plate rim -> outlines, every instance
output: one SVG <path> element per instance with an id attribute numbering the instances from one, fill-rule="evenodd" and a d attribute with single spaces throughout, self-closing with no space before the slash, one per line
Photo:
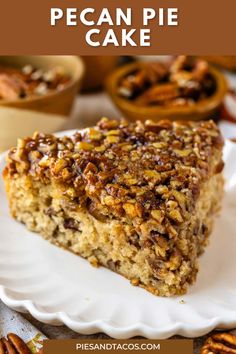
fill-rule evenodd
<path id="1" fill-rule="evenodd" d="M 17 300 L 8 295 L 7 293 L 9 289 L 1 284 L 0 286 L 0 298 L 2 302 L 13 310 L 23 313 L 30 313 L 34 318 L 43 323 L 58 326 L 64 325 L 76 332 L 85 335 L 90 335 L 98 333 L 103 333 L 115 339 L 128 339 L 137 336 L 141 336 L 148 339 L 167 339 L 175 335 L 179 335 L 188 338 L 194 338 L 203 336 L 216 329 L 232 329 L 236 327 L 236 310 L 231 312 L 231 316 L 223 320 L 218 316 L 211 319 L 206 319 L 194 325 L 189 325 L 188 323 L 179 321 L 166 326 L 161 329 L 152 327 L 140 322 L 124 327 L 112 325 L 109 321 L 102 320 L 88 321 L 90 322 L 72 320 L 64 311 L 48 313 L 40 311 L 32 300 Z"/>

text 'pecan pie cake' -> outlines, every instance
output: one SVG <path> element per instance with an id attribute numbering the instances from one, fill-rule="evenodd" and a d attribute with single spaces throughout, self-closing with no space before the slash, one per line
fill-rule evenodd
<path id="1" fill-rule="evenodd" d="M 12 215 L 19 221 L 25 224 L 29 230 L 41 233 L 45 239 L 86 258 L 94 265 L 102 265 L 130 279 L 132 284 L 142 286 L 156 295 L 167 296 L 185 293 L 189 284 L 195 280 L 198 267 L 197 259 L 207 244 L 215 216 L 219 210 L 223 193 L 222 160 L 223 139 L 215 123 L 211 121 L 197 122 L 179 122 L 161 121 L 154 123 L 150 121 L 130 123 L 103 118 L 96 126 L 76 133 L 70 137 L 58 138 L 54 136 L 35 133 L 33 137 L 17 141 L 18 145 L 9 152 L 4 177 Z"/>

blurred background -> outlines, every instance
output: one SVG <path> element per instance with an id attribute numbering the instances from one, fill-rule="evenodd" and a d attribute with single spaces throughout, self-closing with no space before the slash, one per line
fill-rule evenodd
<path id="1" fill-rule="evenodd" d="M 143 56 L 133 57 L 99 56 L 84 57 L 68 56 L 1 56 L 0 64 L 0 152 L 16 144 L 17 138 L 33 134 L 34 130 L 48 133 L 52 133 L 63 130 L 79 129 L 95 124 L 97 120 L 104 116 L 111 118 L 143 119 L 188 119 L 186 120 L 214 119 L 218 122 L 223 132 L 224 136 L 232 139 L 236 139 L 236 57 L 230 56 L 195 57 L 177 56 Z"/>

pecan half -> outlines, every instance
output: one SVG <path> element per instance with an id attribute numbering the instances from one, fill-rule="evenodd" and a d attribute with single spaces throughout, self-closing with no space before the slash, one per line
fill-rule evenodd
<path id="1" fill-rule="evenodd" d="M 16 354 L 16 352 L 10 343 L 4 338 L 3 338 L 1 339 L 0 340 L 0 354 Z"/>
<path id="2" fill-rule="evenodd" d="M 178 97 L 179 97 L 180 93 L 179 94 L 178 86 L 173 83 L 167 83 L 165 84 L 152 86 L 151 88 L 147 90 L 136 99 L 136 103 L 140 105 L 164 104 L 166 101 L 174 99 Z"/>
<path id="3" fill-rule="evenodd" d="M 15 334 L 11 333 L 10 332 L 7 336 L 7 340 L 6 338 L 1 338 L 0 341 L 0 354 L 32 354 L 31 352 L 25 343 L 20 337 Z"/>
<path id="4" fill-rule="evenodd" d="M 26 85 L 21 79 L 16 76 L 10 76 L 4 73 L 0 73 L 0 95 L 2 99 L 10 100 L 14 100 L 24 96 L 25 95 L 25 91 Z"/>
<path id="5" fill-rule="evenodd" d="M 161 106 L 180 107 L 193 105 L 200 100 L 210 97 L 216 91 L 216 83 L 212 74 L 206 61 L 185 56 L 179 56 L 172 63 L 169 63 L 164 66 L 160 63 L 145 63 L 137 65 L 136 70 L 131 71 L 124 77 L 120 81 L 118 87 L 118 94 L 124 98 L 129 100 L 133 100 L 136 105 L 145 106 Z"/>
<path id="6" fill-rule="evenodd" d="M 203 346 L 201 350 L 201 354 L 225 354 L 227 353 L 232 354 L 236 354 L 236 336 L 230 333 L 219 333 L 214 335 L 213 335 L 209 338 L 206 341 Z"/>

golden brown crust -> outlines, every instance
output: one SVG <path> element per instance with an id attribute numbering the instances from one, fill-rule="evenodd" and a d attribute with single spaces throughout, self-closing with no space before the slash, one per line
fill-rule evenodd
<path id="1" fill-rule="evenodd" d="M 40 180 L 46 183 L 52 180 L 65 189 L 64 193 L 67 200 L 82 207 L 86 206 L 91 214 L 103 221 L 108 217 L 125 217 L 145 220 L 151 217 L 159 222 L 167 220 L 176 224 L 183 222 L 184 216 L 181 211 L 187 207 L 190 212 L 198 196 L 201 183 L 222 170 L 221 152 L 223 141 L 219 130 L 212 121 L 196 123 L 190 123 L 163 121 L 156 123 L 149 121 L 130 124 L 124 121 L 112 121 L 104 118 L 93 128 L 89 128 L 82 132 L 78 132 L 71 137 L 57 138 L 53 136 L 36 133 L 33 137 L 18 141 L 17 148 L 12 149 L 9 154 L 7 168 L 4 173 L 13 176 L 17 174 L 29 174 L 36 180 Z"/>

